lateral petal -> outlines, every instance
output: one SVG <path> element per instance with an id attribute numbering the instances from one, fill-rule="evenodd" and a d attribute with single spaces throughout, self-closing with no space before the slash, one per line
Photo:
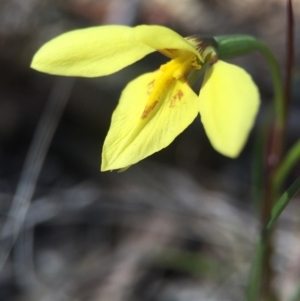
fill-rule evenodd
<path id="1" fill-rule="evenodd" d="M 118 25 L 102 26 L 92 27 L 85 29 L 74 30 L 63 34 L 53 39 L 41 47 L 35 55 L 31 64 L 31 68 L 47 73 L 59 75 L 91 77 L 102 76 L 116 72 L 129 65 L 139 60 L 148 54 L 156 50 L 143 43 L 136 38 L 135 30 L 130 27 Z"/>
<path id="2" fill-rule="evenodd" d="M 208 69 L 205 73 L 203 85 L 200 91 L 199 102 L 199 108 L 201 119 L 208 137 L 213 147 L 223 155 L 234 158 L 238 156 L 242 149 L 245 143 L 250 131 L 253 126 L 259 107 L 259 93 L 257 87 L 248 73 L 240 67 L 220 61 Z"/>
<path id="3" fill-rule="evenodd" d="M 164 73 L 160 70 L 155 72 L 142 75 L 129 83 L 122 93 L 119 104 L 113 114 L 110 128 L 104 143 L 102 155 L 102 171 L 125 168 L 166 147 L 194 120 L 198 113 L 197 102 L 197 96 L 184 80 L 166 79 L 161 94 L 157 94 L 157 89 L 156 84 L 159 80 L 159 86 L 162 86 L 161 76 Z M 154 95 L 156 99 L 149 100 Z"/>

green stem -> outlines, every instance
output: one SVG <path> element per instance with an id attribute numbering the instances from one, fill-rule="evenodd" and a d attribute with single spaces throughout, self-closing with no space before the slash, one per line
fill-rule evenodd
<path id="1" fill-rule="evenodd" d="M 220 36 L 215 38 L 218 45 L 217 51 L 219 59 L 228 59 L 247 54 L 256 51 L 260 52 L 264 57 L 268 63 L 272 78 L 274 91 L 275 118 L 271 129 L 269 146 L 267 148 L 267 154 L 265 170 L 264 187 L 265 194 L 261 210 L 261 218 L 262 224 L 265 224 L 271 212 L 274 203 L 277 197 L 277 190 L 275 185 L 274 176 L 282 157 L 285 134 L 286 122 L 286 111 L 285 96 L 279 66 L 271 50 L 261 41 L 251 36 L 245 35 L 236 35 L 232 36 Z M 273 300 L 273 295 L 271 285 L 272 270 L 270 264 L 273 251 L 271 237 L 271 233 L 260 236 L 260 242 L 256 252 L 254 264 L 249 281 L 249 288 L 247 297 L 249 301 L 256 301 L 259 294 L 265 300 Z"/>
<path id="2" fill-rule="evenodd" d="M 289 203 L 295 196 L 300 190 L 300 176 L 283 194 L 276 203 L 272 209 L 269 217 L 263 227 L 258 241 L 255 250 L 254 262 L 253 263 L 250 275 L 249 285 L 247 293 L 247 300 L 253 300 L 257 301 L 260 293 L 260 289 L 262 277 L 262 264 L 264 260 L 266 252 L 266 246 L 265 242 L 267 241 L 269 236 L 272 232 L 272 230 L 276 222 L 283 211 Z M 295 294 L 299 295 L 299 288 Z M 294 300 L 299 300 L 297 299 L 291 299 Z"/>
<path id="3" fill-rule="evenodd" d="M 300 189 L 300 177 L 298 177 L 293 183 L 282 195 L 273 207 L 267 222 L 263 230 L 264 235 L 265 235 L 269 234 L 280 215 L 285 208 L 288 204 L 295 196 L 295 195 L 299 193 Z"/>
<path id="4" fill-rule="evenodd" d="M 279 166 L 274 176 L 273 184 L 276 190 L 279 191 L 283 184 L 283 183 L 296 163 L 300 160 L 300 140 L 298 140 L 292 147 L 288 152 L 283 160 Z"/>

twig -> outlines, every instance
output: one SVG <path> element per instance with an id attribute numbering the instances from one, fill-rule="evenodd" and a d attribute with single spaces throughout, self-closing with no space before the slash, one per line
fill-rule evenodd
<path id="1" fill-rule="evenodd" d="M 289 0 L 287 4 L 287 36 L 286 63 L 286 69 L 285 88 L 286 110 L 285 114 L 288 114 L 288 111 L 291 100 L 291 92 L 292 76 L 292 72 L 294 60 L 294 22 L 293 9 L 292 0 Z"/>

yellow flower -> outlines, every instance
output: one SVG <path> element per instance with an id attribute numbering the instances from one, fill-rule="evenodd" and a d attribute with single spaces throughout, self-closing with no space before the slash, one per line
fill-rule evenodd
<path id="1" fill-rule="evenodd" d="M 150 53 L 158 51 L 171 59 L 154 72 L 143 74 L 129 83 L 122 92 L 118 105 L 113 114 L 110 128 L 104 143 L 102 157 L 101 171 L 125 168 L 166 147 L 184 130 L 188 127 L 199 113 L 207 135 L 214 148 L 221 153 L 232 158 L 237 157 L 243 147 L 254 122 L 259 106 L 259 94 L 256 86 L 249 75 L 242 68 L 218 60 L 212 47 L 203 47 L 197 43 L 195 39 L 186 39 L 166 27 L 141 25 L 133 28 L 125 26 L 111 25 L 77 30 L 66 33 L 45 44 L 34 56 L 31 67 L 42 72 L 58 75 L 92 77 L 108 75 L 117 71 L 139 60 Z M 203 83 L 199 95 L 194 92 L 189 85 L 187 78 L 191 71 L 200 69 L 206 67 Z"/>

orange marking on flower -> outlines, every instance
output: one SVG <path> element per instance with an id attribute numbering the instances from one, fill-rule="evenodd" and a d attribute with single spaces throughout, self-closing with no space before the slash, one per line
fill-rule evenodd
<path id="1" fill-rule="evenodd" d="M 170 58 L 172 58 L 176 56 L 176 53 L 179 51 L 176 49 L 170 49 L 166 48 L 168 49 L 160 49 L 157 51 L 164 55 Z"/>
<path id="2" fill-rule="evenodd" d="M 155 80 L 152 80 L 149 84 L 148 82 L 147 89 L 147 93 L 146 91 L 147 95 L 150 95 L 152 93 L 155 82 Z"/>
<path id="3" fill-rule="evenodd" d="M 158 102 L 158 100 L 157 100 L 150 105 L 151 106 L 146 106 L 142 114 L 141 119 L 143 119 L 147 118 L 147 117 L 152 110 L 154 109 Z"/>
<path id="4" fill-rule="evenodd" d="M 183 90 L 179 90 L 176 92 L 177 93 L 173 95 L 170 101 L 170 105 L 169 106 L 170 108 L 175 107 L 176 101 L 179 100 L 179 102 L 184 95 L 185 94 L 181 91 Z"/>
<path id="5" fill-rule="evenodd" d="M 178 90 L 177 95 L 178 100 L 181 100 L 182 96 L 183 98 L 184 92 L 183 94 L 182 90 Z"/>
<path id="6" fill-rule="evenodd" d="M 170 53 L 172 53 L 176 51 L 175 49 L 168 49 L 166 48 L 165 50 Z"/>

